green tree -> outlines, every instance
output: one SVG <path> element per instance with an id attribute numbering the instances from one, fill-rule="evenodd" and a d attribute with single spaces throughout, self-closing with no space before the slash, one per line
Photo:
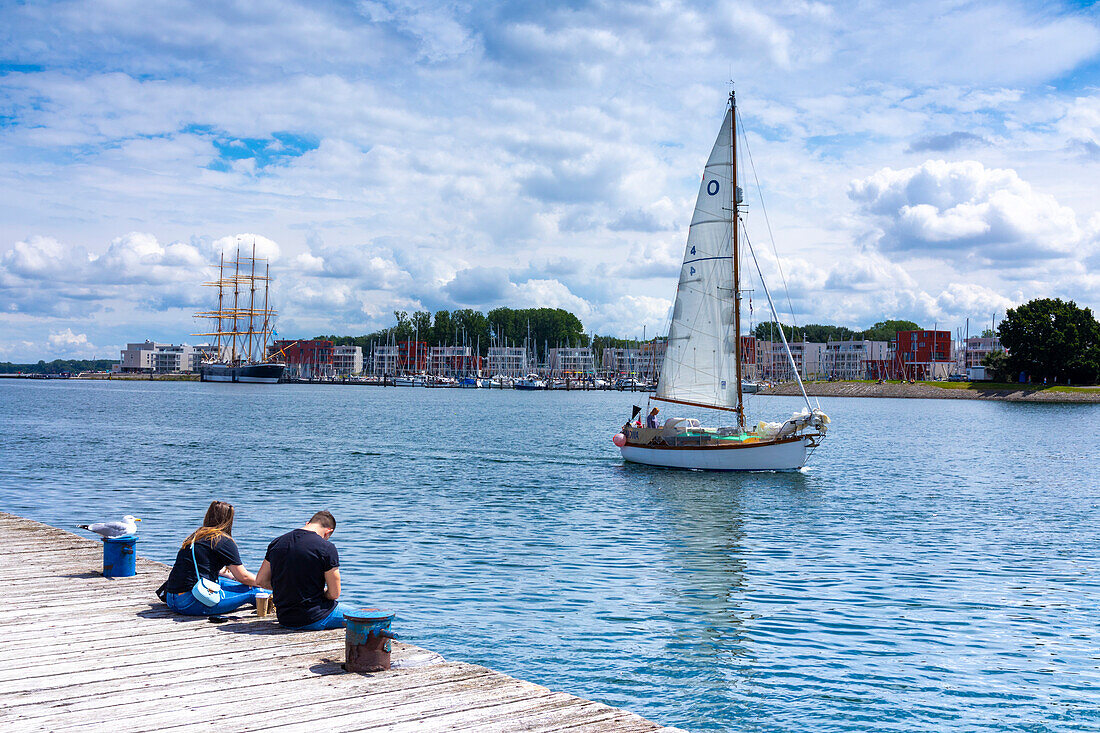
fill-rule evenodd
<path id="1" fill-rule="evenodd" d="M 910 331 L 921 330 L 919 325 L 914 322 L 903 320 L 885 320 L 887 321 L 877 322 L 871 327 L 863 331 L 861 335 L 862 339 L 874 341 L 890 341 L 894 339 L 899 331 Z"/>
<path id="2" fill-rule="evenodd" d="M 998 335 L 1008 354 L 1008 364 L 1012 372 L 1024 372 L 1033 381 L 1095 383 L 1100 379 L 1100 326 L 1089 308 L 1079 308 L 1074 302 L 1057 299 L 1035 299 L 1014 309 L 1009 309 L 998 328 Z"/>
<path id="3" fill-rule="evenodd" d="M 981 363 L 986 369 L 986 374 L 990 380 L 997 382 L 1008 382 L 1013 381 L 1011 372 L 1007 356 L 1003 350 L 999 350 L 990 353 L 983 357 Z"/>

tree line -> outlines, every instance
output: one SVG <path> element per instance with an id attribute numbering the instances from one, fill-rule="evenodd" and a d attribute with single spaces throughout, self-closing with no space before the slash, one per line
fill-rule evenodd
<path id="1" fill-rule="evenodd" d="M 781 328 L 788 341 L 823 343 L 835 341 L 867 340 L 874 341 L 891 341 L 899 331 L 922 330 L 915 322 L 903 320 L 886 320 L 876 323 L 868 329 L 860 330 L 853 330 L 843 326 L 816 324 L 808 324 L 804 326 L 790 326 L 773 322 L 759 323 L 752 334 L 758 339 L 776 341 L 780 340 L 779 329 Z"/>
<path id="2" fill-rule="evenodd" d="M 490 346 L 523 346 L 527 342 L 533 350 L 541 351 L 546 347 L 581 347 L 590 345 L 591 339 L 584 331 L 583 324 L 576 315 L 563 309 L 542 308 L 516 309 L 501 307 L 485 313 L 470 309 L 412 312 L 394 311 L 395 326 L 359 336 L 322 335 L 315 338 L 331 340 L 337 345 L 358 345 L 368 354 L 371 346 L 416 339 L 432 346 L 467 346 L 485 356 Z"/>
<path id="3" fill-rule="evenodd" d="M 57 359 L 49 362 L 41 360 L 36 363 L 24 363 L 0 362 L 0 373 L 13 373 L 36 374 L 48 374 L 77 373 L 85 371 L 109 371 L 113 365 L 118 364 L 120 360 L 101 359 L 89 360 Z"/>

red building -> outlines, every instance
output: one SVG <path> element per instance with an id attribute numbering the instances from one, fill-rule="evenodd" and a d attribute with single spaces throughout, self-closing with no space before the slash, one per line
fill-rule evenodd
<path id="1" fill-rule="evenodd" d="M 756 352 L 757 344 L 755 336 L 740 336 L 740 354 L 743 370 L 749 373 L 754 373 L 757 362 Z"/>
<path id="2" fill-rule="evenodd" d="M 923 330 L 916 331 L 899 331 L 891 343 L 890 378 L 925 380 L 946 378 L 953 369 L 951 331 Z"/>
<path id="3" fill-rule="evenodd" d="M 398 373 L 409 374 L 426 373 L 429 361 L 429 352 L 427 342 L 407 340 L 397 343 Z"/>
<path id="4" fill-rule="evenodd" d="M 280 340 L 273 343 L 269 350 L 270 357 L 284 359 L 287 366 L 287 376 L 293 378 L 311 379 L 334 376 L 335 370 L 333 364 L 333 343 L 328 340 Z"/>

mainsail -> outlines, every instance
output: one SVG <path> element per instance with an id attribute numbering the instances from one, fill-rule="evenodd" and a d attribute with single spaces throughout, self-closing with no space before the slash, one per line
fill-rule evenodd
<path id="1" fill-rule="evenodd" d="M 721 409 L 737 409 L 737 345 L 734 304 L 734 272 L 733 213 L 738 195 L 731 179 L 733 156 L 733 109 L 731 105 L 706 165 L 690 227 L 671 321 L 667 346 L 656 394 L 658 399 Z"/>

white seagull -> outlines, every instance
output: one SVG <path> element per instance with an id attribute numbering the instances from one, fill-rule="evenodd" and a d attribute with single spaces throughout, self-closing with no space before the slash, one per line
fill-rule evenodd
<path id="1" fill-rule="evenodd" d="M 130 515 L 126 515 L 121 522 L 115 521 L 98 523 L 87 525 L 78 525 L 79 528 L 88 530 L 105 538 L 115 538 L 127 535 L 134 535 L 138 532 L 136 523 L 142 520 Z"/>

